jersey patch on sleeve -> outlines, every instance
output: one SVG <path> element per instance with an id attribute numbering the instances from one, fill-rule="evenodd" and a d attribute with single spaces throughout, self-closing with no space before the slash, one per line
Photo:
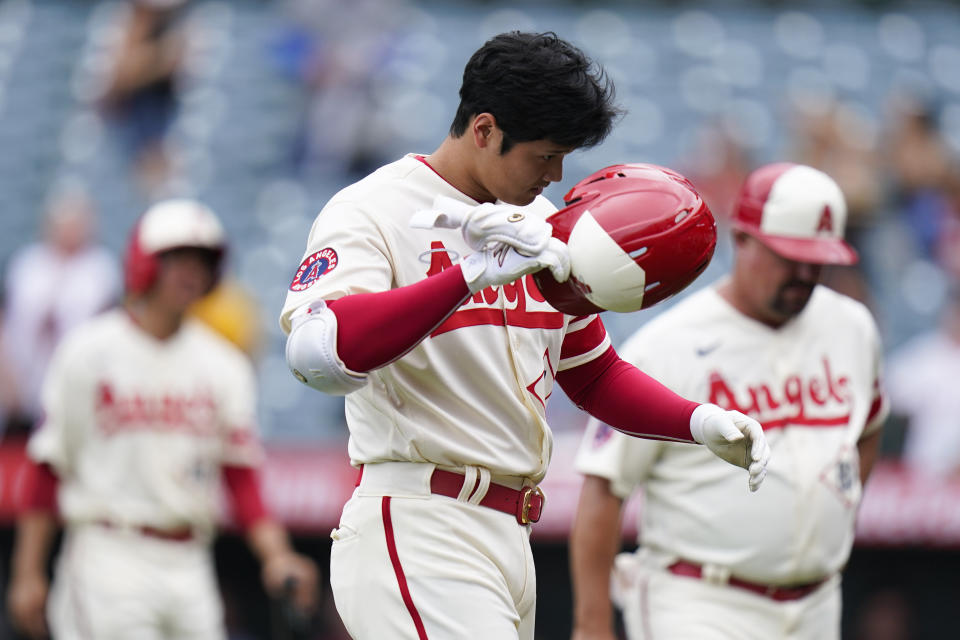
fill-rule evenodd
<path id="1" fill-rule="evenodd" d="M 289 287 L 291 291 L 299 292 L 307 289 L 313 285 L 320 277 L 336 268 L 338 264 L 338 255 L 334 249 L 327 247 L 308 256 L 302 261 L 297 270 Z"/>
<path id="2" fill-rule="evenodd" d="M 594 435 L 592 445 L 595 449 L 603 446 L 612 436 L 615 430 L 606 423 L 600 423 Z"/>

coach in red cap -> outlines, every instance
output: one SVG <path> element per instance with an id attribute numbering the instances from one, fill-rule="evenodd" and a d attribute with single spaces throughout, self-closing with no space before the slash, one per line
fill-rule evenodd
<path id="1" fill-rule="evenodd" d="M 691 295 L 644 326 L 620 350 L 622 357 L 648 372 L 680 395 L 748 414 L 760 422 L 773 451 L 763 491 L 751 496 L 736 490 L 737 477 L 690 446 L 625 438 L 594 419 L 588 429 L 575 465 L 586 477 L 571 537 L 575 605 L 573 640 L 613 640 L 611 598 L 622 607 L 629 638 L 840 640 L 841 572 L 850 555 L 858 504 L 877 451 L 887 404 L 880 388 L 881 348 L 878 329 L 863 304 L 818 284 L 823 264 L 854 264 L 858 255 L 842 240 L 847 212 L 841 190 L 829 176 L 811 167 L 785 163 L 764 166 L 747 177 L 732 215 L 735 257 L 731 275 Z M 617 557 L 621 502 L 639 487 L 644 491 L 640 550 Z"/>

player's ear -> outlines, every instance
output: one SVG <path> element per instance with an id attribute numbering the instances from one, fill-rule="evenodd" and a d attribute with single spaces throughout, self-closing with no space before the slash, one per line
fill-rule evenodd
<path id="1" fill-rule="evenodd" d="M 471 131 L 475 144 L 479 148 L 486 148 L 494 143 L 498 129 L 496 122 L 496 118 L 490 113 L 485 112 L 476 115 L 473 119 L 471 125 Z"/>

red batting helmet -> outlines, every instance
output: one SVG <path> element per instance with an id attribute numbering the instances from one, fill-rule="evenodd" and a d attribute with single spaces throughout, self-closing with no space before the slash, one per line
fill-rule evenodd
<path id="1" fill-rule="evenodd" d="M 857 252 L 843 240 L 847 211 L 843 194 L 836 182 L 826 174 L 809 166 L 790 163 L 777 163 L 764 166 L 752 172 L 743 185 L 734 209 L 732 223 L 734 228 L 754 236 L 776 253 L 793 261 L 816 264 L 832 264 L 849 265 L 858 261 Z"/>
<path id="2" fill-rule="evenodd" d="M 709 208 L 686 177 L 666 168 L 649 164 L 623 164 L 605 168 L 580 181 L 564 197 L 566 206 L 547 219 L 553 226 L 553 235 L 567 243 L 571 261 L 571 276 L 566 282 L 558 284 L 547 269 L 534 274 L 539 289 L 551 305 L 562 312 L 580 315 L 608 310 L 626 312 L 647 308 L 683 290 L 704 270 L 711 260 L 716 244 L 716 224 Z"/>
<path id="3" fill-rule="evenodd" d="M 200 203 L 189 199 L 172 199 L 157 203 L 149 208 L 138 221 L 130 236 L 125 259 L 125 280 L 128 293 L 143 293 L 149 290 L 156 280 L 159 270 L 158 256 L 164 252 L 179 248 L 199 248 L 214 251 L 217 255 L 216 275 L 219 279 L 220 266 L 226 248 L 225 235 L 222 225 L 212 210 Z"/>

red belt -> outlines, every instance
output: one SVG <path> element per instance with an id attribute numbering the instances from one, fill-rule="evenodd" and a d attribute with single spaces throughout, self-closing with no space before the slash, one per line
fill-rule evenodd
<path id="1" fill-rule="evenodd" d="M 545 499 L 543 491 L 538 487 L 524 487 L 518 490 L 491 482 L 486 493 L 479 505 L 506 513 L 514 516 L 519 524 L 523 525 L 538 522 L 541 516 Z M 464 483 L 465 475 L 439 469 L 434 469 L 430 482 L 432 493 L 452 498 L 458 498 Z M 362 466 L 356 484 L 359 486 L 363 471 Z"/>
<path id="2" fill-rule="evenodd" d="M 130 530 L 135 531 L 145 536 L 171 541 L 184 542 L 189 541 L 194 539 L 194 533 L 191 528 L 171 529 L 172 530 L 154 528 L 149 526 L 131 526 Z M 117 529 L 125 528 L 120 525 L 106 520 L 101 520 L 96 523 L 106 528 Z"/>
<path id="3" fill-rule="evenodd" d="M 769 585 L 747 581 L 731 576 L 727 581 L 729 585 L 750 591 L 777 601 L 788 601 L 802 599 L 820 587 L 828 579 L 826 578 L 813 582 L 799 585 L 783 586 Z M 678 561 L 668 567 L 669 571 L 674 574 L 688 577 L 701 578 L 703 573 L 701 565 L 682 561 Z"/>

